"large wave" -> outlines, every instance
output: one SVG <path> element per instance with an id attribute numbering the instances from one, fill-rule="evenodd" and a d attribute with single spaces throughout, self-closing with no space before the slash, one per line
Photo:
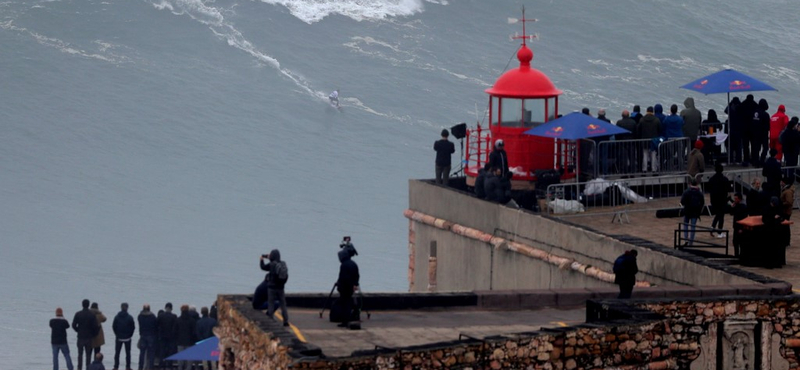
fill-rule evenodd
<path id="1" fill-rule="evenodd" d="M 380 20 L 392 17 L 408 16 L 424 11 L 424 0 L 259 0 L 265 3 L 285 6 L 292 15 L 309 24 L 317 22 L 330 15 L 337 14 L 348 17 L 357 21 L 372 20 Z M 427 2 L 437 4 L 447 4 L 447 0 L 427 0 Z"/>

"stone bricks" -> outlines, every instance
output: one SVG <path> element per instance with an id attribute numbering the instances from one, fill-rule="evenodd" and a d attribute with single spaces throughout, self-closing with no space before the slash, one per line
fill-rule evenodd
<path id="1" fill-rule="evenodd" d="M 288 354 L 295 345 L 280 333 L 266 331 L 265 327 L 241 314 L 236 302 L 220 302 L 220 322 L 217 331 L 223 353 L 222 360 L 227 370 L 286 368 L 290 364 L 293 369 L 376 369 L 380 370 L 399 369 L 469 368 L 516 369 L 565 369 L 569 370 L 597 368 L 652 369 L 689 368 L 691 363 L 700 360 L 704 338 L 720 323 L 730 319 L 741 320 L 751 316 L 770 329 L 780 345 L 780 351 L 771 355 L 783 357 L 795 370 L 800 362 L 796 353 L 800 353 L 800 300 L 795 298 L 775 299 L 749 299 L 722 298 L 703 301 L 690 300 L 670 301 L 631 301 L 628 307 L 635 317 L 619 322 L 608 322 L 541 332 L 492 337 L 479 341 L 449 342 L 426 346 L 410 347 L 394 353 L 385 351 L 371 355 L 367 352 L 354 357 L 336 358 L 293 358 Z M 562 294 L 562 303 L 592 294 L 588 288 Z M 635 319 L 643 310 L 649 310 L 663 316 L 641 316 L 648 319 Z M 606 310 L 623 310 L 618 306 L 607 306 Z M 506 299 L 486 294 L 487 299 Z M 520 298 L 527 294 L 516 292 Z"/>

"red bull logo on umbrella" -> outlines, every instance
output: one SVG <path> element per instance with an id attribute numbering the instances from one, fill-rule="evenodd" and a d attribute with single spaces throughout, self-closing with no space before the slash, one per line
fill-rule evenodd
<path id="1" fill-rule="evenodd" d="M 708 83 L 708 82 L 707 78 L 699 83 L 694 85 L 694 88 L 697 89 L 701 89 L 705 87 Z"/>
<path id="2" fill-rule="evenodd" d="M 547 135 L 553 137 L 557 137 L 561 136 L 564 130 L 564 129 L 562 126 L 558 126 L 551 129 L 547 132 Z"/>
<path id="3" fill-rule="evenodd" d="M 750 89 L 751 86 L 746 81 L 736 80 L 735 80 L 730 83 L 730 90 L 741 90 Z"/>
<path id="4" fill-rule="evenodd" d="M 598 125 L 593 124 L 589 124 L 587 127 L 587 133 L 591 135 L 603 134 L 603 133 L 607 132 L 607 130 Z"/>

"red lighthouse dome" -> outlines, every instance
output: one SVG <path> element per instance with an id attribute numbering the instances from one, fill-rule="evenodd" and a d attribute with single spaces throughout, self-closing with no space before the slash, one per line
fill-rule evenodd
<path id="1" fill-rule="evenodd" d="M 533 53 L 524 43 L 517 53 L 517 57 L 520 63 L 520 67 L 506 72 L 498 78 L 493 86 L 485 90 L 490 95 L 499 97 L 518 98 L 540 98 L 553 97 L 562 94 L 562 91 L 556 88 L 549 78 L 542 72 L 534 68 L 530 68 L 530 63 L 533 58 Z"/>
<path id="2" fill-rule="evenodd" d="M 523 36 L 519 37 L 523 42 L 517 53 L 520 67 L 505 72 L 498 78 L 493 86 L 484 91 L 490 95 L 489 114 L 489 130 L 480 126 L 470 131 L 467 140 L 469 150 L 466 160 L 467 183 L 471 185 L 480 170 L 489 160 L 489 156 L 498 140 L 503 140 L 508 172 L 513 173 L 512 186 L 517 189 L 532 188 L 536 179 L 536 171 L 565 167 L 566 160 L 565 151 L 562 145 L 556 145 L 555 139 L 526 135 L 524 132 L 556 118 L 558 114 L 558 96 L 562 93 L 544 73 L 532 67 L 533 53 L 523 40 L 533 37 L 526 36 L 523 25 Z M 533 21 L 524 19 L 524 9 L 522 22 Z"/>

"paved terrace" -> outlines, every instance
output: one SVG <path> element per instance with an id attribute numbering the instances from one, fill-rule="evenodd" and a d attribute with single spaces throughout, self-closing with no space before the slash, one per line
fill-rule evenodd
<path id="1" fill-rule="evenodd" d="M 680 197 L 656 200 L 658 206 L 654 206 L 652 201 L 645 204 L 606 208 L 596 212 L 591 211 L 578 215 L 561 217 L 553 216 L 568 222 L 593 229 L 601 233 L 613 236 L 629 236 L 646 240 L 672 248 L 674 231 L 683 218 L 656 218 L 654 208 L 678 208 Z M 735 264 L 737 268 L 787 282 L 800 289 L 800 248 L 796 247 L 800 239 L 800 228 L 793 226 L 791 230 L 791 246 L 786 250 L 787 265 L 779 269 L 769 269 L 757 267 L 748 267 Z M 724 239 L 713 238 L 708 232 L 697 232 L 695 239 L 724 245 Z M 621 216 L 625 222 L 612 222 L 613 214 L 608 212 L 628 210 L 627 217 Z M 711 226 L 713 216 L 702 216 L 696 225 L 707 227 Z M 732 231 L 733 216 L 725 215 L 725 229 Z M 725 254 L 724 249 L 711 249 L 697 248 L 701 250 Z M 729 252 L 732 258 L 733 253 L 732 236 L 731 237 Z M 650 210 L 637 210 L 637 207 L 646 206 Z M 688 252 L 693 249 L 683 249 Z M 710 203 L 707 197 L 706 204 Z"/>
<path id="2" fill-rule="evenodd" d="M 548 308 L 536 310 L 503 311 L 471 310 L 462 308 L 443 310 L 372 311 L 370 320 L 366 318 L 366 314 L 362 315 L 362 330 L 353 330 L 337 327 L 335 323 L 329 322 L 327 314 L 321 320 L 318 309 L 298 309 L 290 308 L 289 314 L 297 336 L 319 347 L 324 355 L 331 357 L 346 357 L 357 351 L 370 351 L 380 347 L 390 349 L 424 345 L 434 343 L 458 340 L 462 334 L 481 339 L 487 337 L 537 331 L 543 328 L 561 327 L 576 325 L 583 322 L 585 318 L 585 307 L 567 309 Z"/>

